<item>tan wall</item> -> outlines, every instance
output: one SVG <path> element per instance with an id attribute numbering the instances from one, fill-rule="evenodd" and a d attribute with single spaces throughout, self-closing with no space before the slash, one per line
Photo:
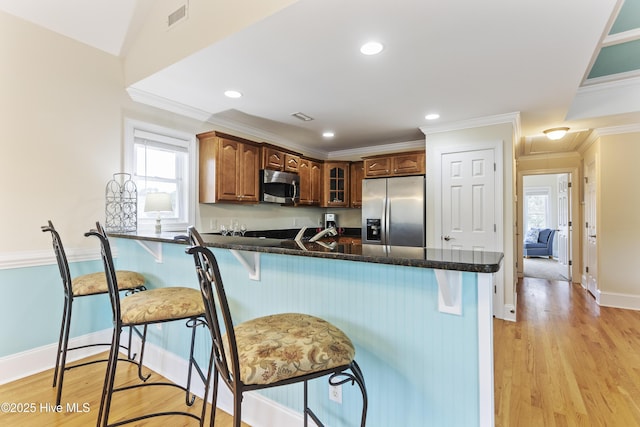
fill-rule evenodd
<path id="1" fill-rule="evenodd" d="M 224 0 L 189 0 L 188 19 L 177 24 L 168 31 L 167 26 L 167 16 L 179 7 L 182 2 L 174 1 L 153 1 L 145 17 L 144 24 L 129 46 L 124 64 L 125 82 L 128 86 L 256 22 L 297 1 L 298 0 L 262 0 L 246 1 Z"/>
<path id="2" fill-rule="evenodd" d="M 637 266 L 640 259 L 640 190 L 636 173 L 640 156 L 640 132 L 634 133 L 602 136 L 599 148 L 600 155 L 598 188 L 599 192 L 598 211 L 598 284 L 602 293 L 615 293 L 640 296 L 640 276 L 637 272 Z"/>

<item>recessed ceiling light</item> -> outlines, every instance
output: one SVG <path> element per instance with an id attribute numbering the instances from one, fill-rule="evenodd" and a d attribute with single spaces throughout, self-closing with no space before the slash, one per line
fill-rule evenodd
<path id="1" fill-rule="evenodd" d="M 242 97 L 242 93 L 238 92 L 240 91 L 230 90 L 228 90 L 224 92 L 225 96 L 229 97 L 230 98 L 238 98 Z"/>
<path id="2" fill-rule="evenodd" d="M 328 138 L 333 138 L 335 136 L 334 132 L 330 131 L 323 132 L 323 137 Z"/>
<path id="3" fill-rule="evenodd" d="M 362 54 L 367 55 L 374 55 L 378 54 L 383 50 L 384 46 L 380 43 L 375 41 L 371 41 L 361 46 L 360 51 Z"/>
<path id="4" fill-rule="evenodd" d="M 440 116 L 439 114 L 435 113 L 430 113 L 432 114 L 427 114 L 425 117 L 426 120 L 434 120 L 439 118 Z"/>

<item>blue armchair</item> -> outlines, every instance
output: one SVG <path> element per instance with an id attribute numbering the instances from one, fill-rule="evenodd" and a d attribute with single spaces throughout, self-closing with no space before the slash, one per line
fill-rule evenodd
<path id="1" fill-rule="evenodd" d="M 537 240 L 533 242 L 526 240 L 524 244 L 524 257 L 535 256 L 547 256 L 552 259 L 553 253 L 553 242 L 555 234 L 555 230 L 549 229 L 540 229 L 538 232 Z"/>

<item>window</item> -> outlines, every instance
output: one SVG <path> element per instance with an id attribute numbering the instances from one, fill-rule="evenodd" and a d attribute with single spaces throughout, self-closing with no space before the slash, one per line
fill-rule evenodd
<path id="1" fill-rule="evenodd" d="M 524 207 L 525 213 L 525 231 L 534 228 L 548 228 L 549 220 L 549 197 L 550 189 L 546 188 L 526 188 L 525 193 Z"/>
<path id="2" fill-rule="evenodd" d="M 125 137 L 125 165 L 127 172 L 131 173 L 132 179 L 136 184 L 138 193 L 138 228 L 143 230 L 153 228 L 158 212 L 145 212 L 145 203 L 147 194 L 154 192 L 164 192 L 170 194 L 172 205 L 172 211 L 160 213 L 164 230 L 177 230 L 184 231 L 188 224 L 193 224 L 195 219 L 195 138 L 191 135 L 182 133 L 169 129 L 136 121 L 128 120 L 126 124 Z"/>

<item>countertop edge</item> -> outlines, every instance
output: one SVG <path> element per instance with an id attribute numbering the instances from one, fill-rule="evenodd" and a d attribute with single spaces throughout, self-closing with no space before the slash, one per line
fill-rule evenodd
<path id="1" fill-rule="evenodd" d="M 492 252 L 485 252 L 496 258 L 491 262 L 482 262 L 474 263 L 440 260 L 382 256 L 341 253 L 335 252 L 325 252 L 269 246 L 258 246 L 247 244 L 213 242 L 207 241 L 207 247 L 244 251 L 277 254 L 352 261 L 435 269 L 480 273 L 494 273 L 499 271 L 504 257 L 502 253 Z M 165 232 L 161 234 L 152 234 L 108 232 L 108 237 L 145 241 L 187 245 L 185 241 L 175 239 L 179 236 L 186 236 L 185 232 Z"/>

